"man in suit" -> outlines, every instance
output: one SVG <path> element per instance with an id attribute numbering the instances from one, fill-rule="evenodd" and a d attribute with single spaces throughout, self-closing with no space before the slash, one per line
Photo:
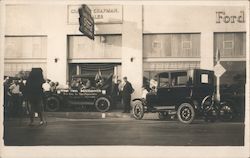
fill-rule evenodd
<path id="1" fill-rule="evenodd" d="M 134 90 L 131 84 L 127 79 L 127 77 L 125 77 L 123 78 L 124 82 L 124 86 L 122 92 L 122 98 L 124 106 L 124 110 L 123 113 L 129 113 L 130 111 L 130 107 L 131 95 L 134 91 Z"/>

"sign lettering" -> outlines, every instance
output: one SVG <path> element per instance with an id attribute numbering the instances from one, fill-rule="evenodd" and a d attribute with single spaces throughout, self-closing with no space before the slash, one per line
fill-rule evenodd
<path id="1" fill-rule="evenodd" d="M 123 14 L 122 5 L 89 5 L 89 8 L 96 24 L 101 23 L 122 23 L 122 16 Z M 69 5 L 68 8 L 68 23 L 71 24 L 78 24 L 77 18 L 78 20 L 79 16 L 78 9 L 82 6 L 76 5 Z"/>
<path id="2" fill-rule="evenodd" d="M 80 23 L 79 31 L 80 31 L 85 35 L 91 39 L 94 40 L 94 20 L 92 16 L 91 15 L 91 11 L 87 5 L 82 5 L 82 8 L 79 8 L 79 25 Z"/>
<path id="3" fill-rule="evenodd" d="M 245 23 L 245 18 L 244 11 L 240 11 L 239 15 L 227 15 L 226 12 L 222 11 L 218 11 L 217 13 L 216 11 L 216 23 L 223 23 L 221 22 L 228 23 Z"/>

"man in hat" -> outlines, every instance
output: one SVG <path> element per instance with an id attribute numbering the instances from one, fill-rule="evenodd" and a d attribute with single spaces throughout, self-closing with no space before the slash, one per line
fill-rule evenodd
<path id="1" fill-rule="evenodd" d="M 134 91 L 134 90 L 131 84 L 127 79 L 127 77 L 123 77 L 124 83 L 124 85 L 122 93 L 122 97 L 124 108 L 123 114 L 124 113 L 129 113 L 130 111 L 130 107 L 131 95 Z"/>

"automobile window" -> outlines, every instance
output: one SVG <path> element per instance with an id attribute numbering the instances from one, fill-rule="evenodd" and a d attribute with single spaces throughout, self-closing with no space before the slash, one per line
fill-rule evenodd
<path id="1" fill-rule="evenodd" d="M 212 84 L 213 83 L 213 79 L 212 79 L 211 75 L 208 74 L 210 73 L 201 73 L 200 76 L 200 83 L 203 84 Z"/>
<path id="2" fill-rule="evenodd" d="M 209 83 L 208 76 L 208 74 L 201 74 L 201 83 Z"/>
<path id="3" fill-rule="evenodd" d="M 171 86 L 174 86 L 172 87 L 176 86 L 180 86 L 187 85 L 188 81 L 188 79 L 187 72 L 178 72 L 176 73 L 171 73 Z"/>
<path id="4" fill-rule="evenodd" d="M 169 87 L 170 86 L 169 77 L 168 73 L 163 73 L 165 74 L 161 74 L 159 77 L 159 87 Z"/>

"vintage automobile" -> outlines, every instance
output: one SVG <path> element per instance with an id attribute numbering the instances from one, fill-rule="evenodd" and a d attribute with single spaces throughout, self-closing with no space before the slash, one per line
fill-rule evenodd
<path id="1" fill-rule="evenodd" d="M 45 109 L 48 111 L 52 112 L 57 111 L 62 107 L 82 107 L 83 109 L 87 109 L 95 107 L 96 110 L 100 112 L 105 112 L 109 110 L 111 106 L 112 103 L 110 93 L 110 87 L 112 80 L 112 76 L 109 76 L 109 77 L 105 79 L 105 83 L 101 86 L 97 87 L 98 86 L 92 86 L 86 89 L 79 89 L 72 87 L 74 88 L 66 89 L 59 89 L 54 92 L 52 92 L 46 96 L 45 103 Z M 77 75 L 79 76 L 73 76 L 73 79 L 79 79 L 82 81 L 87 79 L 91 81 L 91 82 L 95 82 L 94 80 L 95 76 L 81 76 Z"/>
<path id="2" fill-rule="evenodd" d="M 214 121 L 220 114 L 218 113 L 223 113 L 223 117 L 231 117 L 230 106 L 225 102 L 219 103 L 215 101 L 214 96 L 214 72 L 212 71 L 200 69 L 194 69 L 190 70 L 182 70 L 163 72 L 156 75 L 157 85 L 156 92 L 149 92 L 146 96 L 146 98 L 137 98 L 133 100 L 132 112 L 134 117 L 137 119 L 142 119 L 145 112 L 159 112 L 159 118 L 161 119 L 165 118 L 170 115 L 177 115 L 178 119 L 183 123 L 190 123 L 194 120 L 195 116 L 203 116 L 205 120 L 209 120 Z"/>

